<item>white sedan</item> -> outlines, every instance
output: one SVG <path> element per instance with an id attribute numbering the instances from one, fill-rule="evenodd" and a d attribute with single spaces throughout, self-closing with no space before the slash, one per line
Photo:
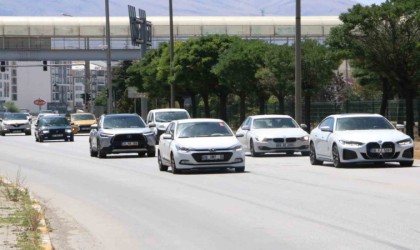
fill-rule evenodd
<path id="1" fill-rule="evenodd" d="M 291 117 L 287 115 L 257 115 L 255 116 L 250 116 L 245 120 L 237 131 L 236 136 L 243 146 L 245 150 L 250 152 L 252 156 L 258 156 L 267 153 L 273 153 L 282 152 L 292 156 L 295 152 L 301 152 L 302 155 L 307 156 L 309 155 L 309 134 L 301 128 L 306 128 L 306 125 L 299 126 L 297 122 Z"/>
<path id="2" fill-rule="evenodd" d="M 160 171 L 167 171 L 169 165 L 172 169 L 172 173 L 177 174 L 182 170 L 191 169 L 200 169 L 215 168 L 219 169 L 234 168 L 236 172 L 243 172 L 245 169 L 245 155 L 239 142 L 232 131 L 226 123 L 219 119 L 185 119 L 171 122 L 164 133 L 160 137 L 158 152 L 158 162 Z"/>
<path id="3" fill-rule="evenodd" d="M 341 167 L 347 164 L 360 163 L 370 163 L 383 164 L 386 162 L 398 162 L 402 166 L 413 166 L 414 146 L 412 138 L 398 130 L 384 117 L 377 114 L 342 114 L 328 116 L 314 129 L 310 132 L 310 161 L 312 165 L 321 165 L 323 161 L 332 162 L 335 167 Z M 404 128 L 404 125 L 397 125 L 398 129 Z"/>

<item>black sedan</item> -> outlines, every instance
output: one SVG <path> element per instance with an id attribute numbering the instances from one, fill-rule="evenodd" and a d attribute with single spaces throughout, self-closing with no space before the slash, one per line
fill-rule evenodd
<path id="1" fill-rule="evenodd" d="M 44 116 L 37 120 L 34 132 L 36 141 L 41 142 L 45 140 L 55 140 L 74 141 L 74 136 L 70 125 L 66 117 L 57 115 L 47 115 L 49 116 Z"/>

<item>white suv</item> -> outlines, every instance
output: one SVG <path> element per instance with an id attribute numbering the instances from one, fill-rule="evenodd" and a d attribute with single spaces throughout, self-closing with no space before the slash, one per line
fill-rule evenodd
<path id="1" fill-rule="evenodd" d="M 170 109 L 156 109 L 150 110 L 147 116 L 146 121 L 146 122 L 149 127 L 154 133 L 156 137 L 156 142 L 159 142 L 159 139 L 160 135 L 164 133 L 167 127 L 171 121 L 183 119 L 189 119 L 191 118 L 188 112 L 184 109 L 179 109 L 174 108 Z"/>

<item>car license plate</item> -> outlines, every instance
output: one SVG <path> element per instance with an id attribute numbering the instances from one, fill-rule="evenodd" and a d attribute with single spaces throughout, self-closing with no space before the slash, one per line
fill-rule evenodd
<path id="1" fill-rule="evenodd" d="M 64 135 L 62 134 L 52 134 L 52 137 L 62 137 Z"/>
<path id="2" fill-rule="evenodd" d="M 289 143 L 276 143 L 276 147 L 278 148 L 289 147 L 292 145 Z"/>
<path id="3" fill-rule="evenodd" d="M 22 133 L 22 131 L 20 130 L 15 130 L 11 132 L 15 133 Z"/>
<path id="4" fill-rule="evenodd" d="M 81 128 L 81 130 L 90 130 L 90 128 L 88 127 L 85 127 Z"/>
<path id="5" fill-rule="evenodd" d="M 373 148 L 369 151 L 372 153 L 391 153 L 393 152 L 392 148 Z"/>
<path id="6" fill-rule="evenodd" d="M 136 141 L 132 141 L 130 142 L 122 142 L 122 146 L 137 146 L 138 144 L 138 142 Z"/>
<path id="7" fill-rule="evenodd" d="M 205 161 L 219 160 L 223 160 L 224 159 L 224 155 L 202 155 L 202 160 Z"/>

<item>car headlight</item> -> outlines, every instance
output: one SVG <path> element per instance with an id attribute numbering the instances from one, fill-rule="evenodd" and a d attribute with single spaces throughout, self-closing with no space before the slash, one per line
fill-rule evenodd
<path id="1" fill-rule="evenodd" d="M 143 133 L 144 136 L 154 136 L 154 133 L 152 132 L 146 132 L 148 133 Z"/>
<path id="2" fill-rule="evenodd" d="M 365 143 L 355 141 L 347 140 L 339 140 L 339 141 L 342 145 L 351 146 L 360 146 L 364 144 Z"/>
<path id="3" fill-rule="evenodd" d="M 187 147 L 180 145 L 176 144 L 178 145 L 175 146 L 178 151 L 183 151 L 188 152 L 192 150 L 192 148 Z"/>
<path id="4" fill-rule="evenodd" d="M 72 133 L 72 130 L 70 129 L 65 129 L 65 133 Z"/>
<path id="5" fill-rule="evenodd" d="M 409 145 L 413 143 L 413 140 L 410 138 L 409 138 L 396 142 L 400 145 Z"/>
<path id="6" fill-rule="evenodd" d="M 49 133 L 51 131 L 47 130 L 42 130 L 42 133 L 45 134 Z"/>
<path id="7" fill-rule="evenodd" d="M 242 150 L 242 146 L 240 144 L 236 144 L 238 145 L 235 145 L 229 148 L 230 149 L 235 151 L 239 151 Z"/>
<path id="8" fill-rule="evenodd" d="M 299 138 L 296 139 L 303 141 L 308 141 L 309 140 L 309 136 L 307 135 Z"/>
<path id="9" fill-rule="evenodd" d="M 98 134 L 101 136 L 99 137 L 112 137 L 113 135 L 113 134 L 102 132 Z"/>
<path id="10" fill-rule="evenodd" d="M 256 141 L 261 142 L 265 142 L 269 141 L 269 138 L 265 138 L 264 136 L 256 136 L 255 139 Z"/>

